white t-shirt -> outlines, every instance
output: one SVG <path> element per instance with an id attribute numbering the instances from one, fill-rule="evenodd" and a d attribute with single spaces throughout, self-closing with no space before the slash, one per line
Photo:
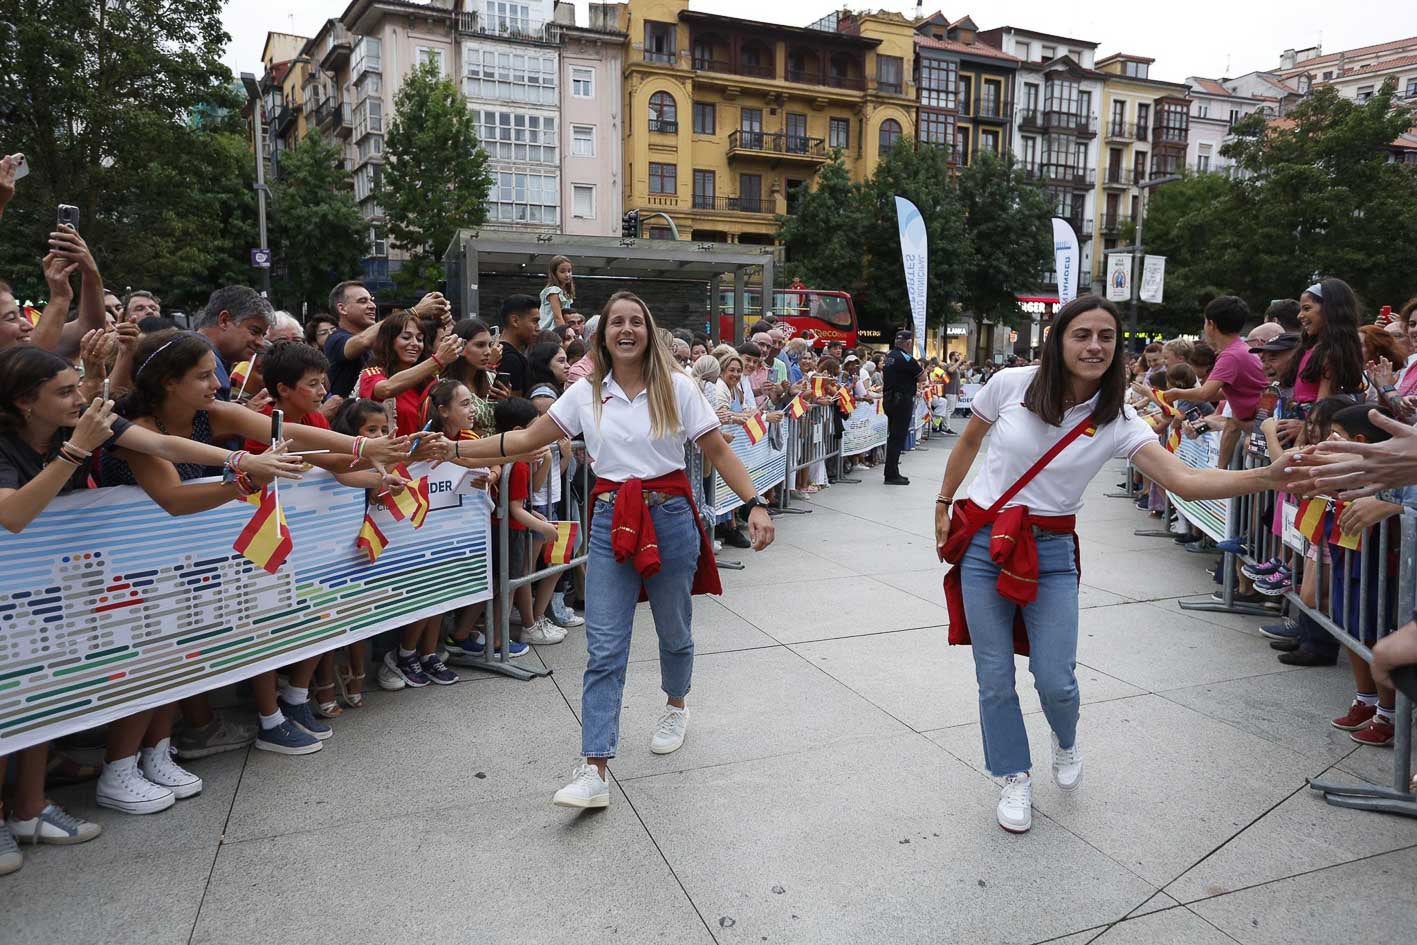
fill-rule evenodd
<path id="1" fill-rule="evenodd" d="M 968 499 L 987 509 L 1049 449 L 1088 416 L 1096 404 L 1097 396 L 1067 412 L 1060 426 L 1050 426 L 1023 405 L 1024 396 L 1038 366 L 1002 369 L 978 392 L 970 404 L 974 414 L 993 425 L 984 464 L 968 489 Z M 1022 505 L 1039 515 L 1070 515 L 1080 511 L 1086 488 L 1108 460 L 1129 458 L 1144 445 L 1157 443 L 1157 434 L 1128 405 L 1120 418 L 1099 428 L 1095 434 L 1079 436 L 1009 502 L 1009 506 Z"/>
<path id="2" fill-rule="evenodd" d="M 672 436 L 651 439 L 651 421 L 647 392 L 641 392 L 632 402 L 611 376 L 602 385 L 600 415 L 597 422 L 590 378 L 576 381 L 551 407 L 548 413 L 568 437 L 583 436 L 595 475 L 619 483 L 627 480 L 657 478 L 685 468 L 685 443 L 720 427 L 720 422 L 695 381 L 682 373 L 675 373 L 672 378 L 682 428 Z"/>

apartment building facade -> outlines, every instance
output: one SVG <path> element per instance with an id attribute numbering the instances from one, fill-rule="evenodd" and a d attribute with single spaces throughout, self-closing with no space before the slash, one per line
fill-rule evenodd
<path id="1" fill-rule="evenodd" d="M 1014 94 L 1020 60 L 980 40 L 975 22 L 967 16 L 953 23 L 938 12 L 916 24 L 914 72 L 918 99 L 917 124 L 919 141 L 938 146 L 949 146 L 951 163 L 966 167 L 979 152 L 1007 155 L 1013 148 Z"/>
<path id="2" fill-rule="evenodd" d="M 883 152 L 914 133 L 914 90 L 910 72 L 913 44 L 913 24 L 896 14 L 834 14 L 809 27 L 794 27 L 690 11 L 687 0 L 632 0 L 619 6 L 618 30 L 629 35 L 624 70 L 624 205 L 646 217 L 643 235 L 664 239 L 671 231 L 654 213 L 669 214 L 684 239 L 771 245 L 777 229 L 774 214 L 790 212 L 819 169 L 839 150 L 854 180 L 867 177 Z"/>
<path id="3" fill-rule="evenodd" d="M 1190 76 L 1184 82 L 1190 89 L 1190 122 L 1186 164 L 1188 170 L 1197 174 L 1217 173 L 1229 176 L 1237 172 L 1234 161 L 1223 154 L 1222 150 L 1233 138 L 1233 128 L 1240 121 L 1257 111 L 1266 112 L 1272 110 L 1268 104 L 1260 99 L 1241 95 L 1230 90 L 1222 81 L 1206 77 Z"/>
<path id="4" fill-rule="evenodd" d="M 555 13 L 561 36 L 561 72 L 559 85 L 562 121 L 561 130 L 562 232 L 569 234 L 613 236 L 621 233 L 624 171 L 623 82 L 626 34 L 618 30 L 618 5 L 590 3 L 588 27 L 577 27 L 574 6 L 558 2 Z"/>

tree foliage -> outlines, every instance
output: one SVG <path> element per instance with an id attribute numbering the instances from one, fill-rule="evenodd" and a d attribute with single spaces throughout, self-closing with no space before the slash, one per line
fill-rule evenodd
<path id="1" fill-rule="evenodd" d="M 1041 188 L 1027 179 L 1023 169 L 1009 157 L 1001 159 L 984 150 L 959 174 L 957 186 L 965 224 L 974 251 L 968 257 L 961 297 L 966 309 L 1001 324 L 1011 324 L 1020 314 L 1017 296 L 1039 288 L 1040 274 L 1054 267 L 1050 204 Z"/>
<path id="2" fill-rule="evenodd" d="M 379 194 L 393 244 L 409 253 L 409 257 L 393 278 L 402 288 L 424 287 L 442 278 L 441 256 L 459 229 L 479 227 L 486 219 L 488 191 L 492 183 L 485 152 L 479 147 L 475 119 L 454 82 L 442 78 L 435 64 L 426 64 L 411 72 L 395 97 L 394 110 L 385 141 L 385 164 Z"/>
<path id="3" fill-rule="evenodd" d="M 1160 187 L 1151 198 L 1144 230 L 1146 251 L 1168 256 L 1165 305 L 1153 315 L 1165 320 L 1189 317 L 1188 328 L 1194 330 L 1199 309 L 1214 294 L 1233 293 L 1245 298 L 1253 310 L 1262 311 L 1273 298 L 1294 298 L 1319 274 L 1347 280 L 1371 308 L 1398 303 L 1412 294 L 1417 255 L 1417 168 L 1388 161 L 1388 145 L 1412 126 L 1412 111 L 1396 103 L 1391 81 L 1365 104 L 1343 99 L 1330 87 L 1315 88 L 1284 121 L 1270 123 L 1257 114 L 1238 125 L 1236 139 L 1221 152 L 1235 160 L 1241 171 L 1236 180 L 1209 174 Z"/>
<path id="4" fill-rule="evenodd" d="M 310 313 L 324 309 L 330 286 L 357 275 L 368 249 L 367 226 L 352 196 L 350 176 L 341 163 L 339 149 L 310 134 L 296 148 L 280 153 L 280 178 L 273 183 L 270 235 L 277 276 L 273 284 L 273 295 L 282 306 L 299 313 L 303 304 Z"/>
<path id="5" fill-rule="evenodd" d="M 214 284 L 251 278 L 245 254 L 255 243 L 253 169 L 231 76 L 218 57 L 229 38 L 221 26 L 221 4 L 215 0 L 136 0 L 122 3 L 80 3 L 63 0 L 6 0 L 0 27 L 0 137 L 6 151 L 24 151 L 32 168 L 6 213 L 0 249 L 0 277 L 12 277 L 23 294 L 41 294 L 44 285 L 39 266 L 58 203 L 75 204 L 80 210 L 82 230 L 110 287 L 152 287 L 171 304 L 190 306 L 201 302 Z"/>
<path id="6" fill-rule="evenodd" d="M 838 287 L 846 291 L 859 291 L 864 221 L 858 193 L 838 150 L 833 159 L 818 172 L 815 188 L 799 193 L 797 213 L 778 217 L 779 238 L 787 248 L 786 277 L 801 279 L 807 286 Z M 844 277 L 852 281 L 842 283 Z"/>

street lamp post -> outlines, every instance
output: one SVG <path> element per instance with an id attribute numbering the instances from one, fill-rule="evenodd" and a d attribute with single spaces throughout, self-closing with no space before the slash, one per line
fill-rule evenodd
<path id="1" fill-rule="evenodd" d="M 1141 191 L 1139 206 L 1139 210 L 1132 253 L 1131 276 L 1130 280 L 1131 292 L 1129 303 L 1129 335 L 1134 345 L 1137 337 L 1138 327 L 1139 268 L 1143 245 L 1143 228 L 1149 191 L 1153 189 L 1181 179 L 1180 175 L 1170 175 L 1165 177 L 1153 178 L 1138 185 Z"/>
<path id="2" fill-rule="evenodd" d="M 262 104 L 259 85 L 254 75 L 244 71 L 241 75 L 241 80 L 246 90 L 252 110 L 253 141 L 255 152 L 256 181 L 255 186 L 258 199 L 258 225 L 260 249 L 268 250 L 267 231 L 267 210 L 266 203 L 268 190 L 265 183 L 264 170 Z M 262 275 L 263 295 L 269 298 L 271 288 L 269 259 L 267 265 L 261 268 Z"/>

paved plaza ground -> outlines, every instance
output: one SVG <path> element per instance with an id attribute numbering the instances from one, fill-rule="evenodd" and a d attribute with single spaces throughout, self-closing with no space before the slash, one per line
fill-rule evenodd
<path id="1" fill-rule="evenodd" d="M 0 880 L 0 943 L 349 945 L 353 943 L 835 943 L 1185 945 L 1410 942 L 1417 936 L 1417 821 L 1330 807 L 1305 784 L 1320 775 L 1387 781 L 1391 752 L 1358 746 L 1327 724 L 1353 696 L 1347 669 L 1290 669 L 1277 663 L 1252 618 L 1181 612 L 1177 598 L 1211 593 L 1210 559 L 1132 532 L 1148 522 L 1124 500 L 1104 498 L 1118 474 L 1109 469 L 1093 483 L 1083 521 L 1083 588 L 1079 651 L 1085 779 L 1079 793 L 1064 797 L 1047 778 L 1048 731 L 1021 659 L 1020 685 L 1037 767 L 1033 832 L 1013 837 L 995 825 L 996 784 L 983 771 L 970 651 L 947 647 L 941 575 L 931 543 L 932 502 L 948 451 L 939 441 L 906 459 L 911 488 L 885 488 L 876 472 L 821 494 L 809 515 L 779 517 L 777 545 L 724 577 L 724 597 L 696 600 L 697 660 L 688 743 L 676 755 L 651 755 L 649 733 L 662 704 L 648 608 L 638 614 L 610 809 L 577 815 L 549 803 L 576 761 L 584 642 L 580 631 L 536 654 L 555 674 L 529 684 L 467 672 L 463 685 L 370 696 L 370 706 L 342 717 L 324 751 L 304 759 L 241 751 L 191 764 L 207 790 L 163 814 L 139 818 L 91 808 L 92 785 L 57 794 L 70 809 L 102 821 L 105 835 L 81 847 L 28 851 L 23 871 Z"/>

